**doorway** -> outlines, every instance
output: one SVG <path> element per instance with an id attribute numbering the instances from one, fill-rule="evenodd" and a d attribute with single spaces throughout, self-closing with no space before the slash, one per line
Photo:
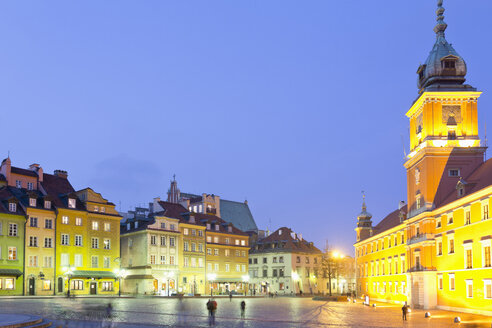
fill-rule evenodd
<path id="1" fill-rule="evenodd" d="M 28 282 L 29 288 L 28 287 L 29 293 L 29 295 L 35 295 L 35 278 L 30 278 Z"/>
<path id="2" fill-rule="evenodd" d="M 64 286 L 63 285 L 63 279 L 64 278 L 60 277 L 59 276 L 57 285 L 58 289 L 58 293 L 63 293 Z"/>
<path id="3" fill-rule="evenodd" d="M 91 282 L 90 285 L 90 294 L 92 295 L 96 295 L 97 293 L 97 282 Z"/>

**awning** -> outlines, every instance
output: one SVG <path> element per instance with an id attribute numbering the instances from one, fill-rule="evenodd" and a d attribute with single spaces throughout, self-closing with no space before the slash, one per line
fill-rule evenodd
<path id="1" fill-rule="evenodd" d="M 217 278 L 210 282 L 215 283 L 239 283 L 244 282 L 242 278 Z"/>
<path id="2" fill-rule="evenodd" d="M 126 279 L 156 279 L 151 275 L 129 275 L 124 278 Z"/>
<path id="3" fill-rule="evenodd" d="M 0 276 L 15 276 L 16 278 L 24 274 L 19 270 L 17 269 L 0 269 Z"/>
<path id="4" fill-rule="evenodd" d="M 110 271 L 91 271 L 75 270 L 71 276 L 73 278 L 93 278 L 97 279 L 104 278 L 116 278 L 116 274 Z"/>

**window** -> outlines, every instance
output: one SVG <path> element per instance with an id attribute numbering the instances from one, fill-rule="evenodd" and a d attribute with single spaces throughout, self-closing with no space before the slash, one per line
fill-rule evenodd
<path id="1" fill-rule="evenodd" d="M 185 229 L 184 227 L 183 232 L 184 235 L 188 235 L 189 233 L 189 231 L 186 227 Z"/>
<path id="2" fill-rule="evenodd" d="M 483 206 L 483 220 L 485 220 L 489 218 L 488 204 L 484 205 Z"/>
<path id="3" fill-rule="evenodd" d="M 184 242 L 183 246 L 183 250 L 185 251 L 189 251 L 189 243 L 188 242 Z"/>
<path id="4" fill-rule="evenodd" d="M 42 283 L 42 289 L 45 290 L 51 290 L 51 281 L 49 280 L 43 280 Z"/>
<path id="5" fill-rule="evenodd" d="M 204 244 L 200 243 L 198 245 L 198 251 L 202 253 L 203 253 L 203 245 Z"/>
<path id="6" fill-rule="evenodd" d="M 20 180 L 16 180 L 16 188 L 22 188 L 22 182 Z"/>
<path id="7" fill-rule="evenodd" d="M 214 255 L 217 256 L 219 255 L 219 249 L 214 249 Z"/>
<path id="8" fill-rule="evenodd" d="M 62 224 L 68 224 L 69 220 L 68 216 L 62 216 Z"/>
<path id="9" fill-rule="evenodd" d="M 160 257 L 160 264 L 166 264 L 166 257 L 162 255 Z"/>
<path id="10" fill-rule="evenodd" d="M 203 259 L 204 258 L 198 258 L 198 267 L 201 267 L 199 268 L 203 267 L 203 262 L 204 264 Z"/>
<path id="11" fill-rule="evenodd" d="M 75 235 L 75 246 L 82 246 L 82 235 Z"/>
<path id="12" fill-rule="evenodd" d="M 150 255 L 150 264 L 156 264 L 155 259 L 156 261 L 156 256 L 154 255 Z"/>
<path id="13" fill-rule="evenodd" d="M 9 247 L 9 255 L 8 259 L 11 261 L 17 260 L 17 247 Z"/>
<path id="14" fill-rule="evenodd" d="M 83 290 L 83 280 L 71 280 L 71 287 L 70 285 L 71 290 Z"/>
<path id="15" fill-rule="evenodd" d="M 170 224 L 170 229 L 171 231 L 175 231 L 176 229 L 175 228 L 175 224 Z"/>
<path id="16" fill-rule="evenodd" d="M 277 271 L 278 273 L 277 269 L 273 269 L 272 277 L 273 275 L 273 277 L 277 277 L 278 276 Z"/>
<path id="17" fill-rule="evenodd" d="M 207 263 L 207 269 L 208 271 L 212 271 L 212 263 Z"/>
<path id="18" fill-rule="evenodd" d="M 27 182 L 27 189 L 29 190 L 33 190 L 34 188 L 33 187 L 33 183 L 31 182 Z"/>
<path id="19" fill-rule="evenodd" d="M 450 236 L 448 241 L 448 253 L 450 254 L 454 254 L 454 237 Z"/>
<path id="20" fill-rule="evenodd" d="M 99 225 L 97 221 L 93 221 L 92 224 L 92 230 L 96 230 L 95 231 L 99 230 Z M 135 227 L 136 229 L 136 226 Z"/>
<path id="21" fill-rule="evenodd" d="M 215 224 L 215 230 L 218 231 L 220 230 L 220 226 L 217 224 Z"/>
<path id="22" fill-rule="evenodd" d="M 230 272 L 230 265 L 231 264 L 227 263 L 225 265 L 225 270 L 226 272 Z"/>
<path id="23" fill-rule="evenodd" d="M 9 203 L 9 211 L 12 212 L 16 212 L 17 210 L 17 204 L 15 203 Z"/>
<path id="24" fill-rule="evenodd" d="M 82 254 L 75 254 L 75 258 L 74 256 L 75 262 L 74 260 L 75 264 L 75 267 L 82 267 L 83 265 L 83 259 Z"/>
<path id="25" fill-rule="evenodd" d="M 101 214 L 102 213 L 105 213 L 105 207 L 102 206 L 100 209 Z"/>
<path id="26" fill-rule="evenodd" d="M 219 238 L 218 237 L 214 237 L 214 243 L 219 243 Z"/>
<path id="27" fill-rule="evenodd" d="M 50 209 L 51 207 L 51 201 L 45 201 L 44 204 L 44 208 L 46 209 Z"/>
<path id="28" fill-rule="evenodd" d="M 443 62 L 443 68 L 451 69 L 455 69 L 455 61 L 453 60 L 446 60 L 444 61 Z"/>
<path id="29" fill-rule="evenodd" d="M 416 196 L 416 209 L 420 209 L 422 205 L 421 196 L 422 195 L 418 194 Z"/>
<path id="30" fill-rule="evenodd" d="M 110 268 L 110 257 L 104 257 L 103 267 L 106 268 Z"/>
<path id="31" fill-rule="evenodd" d="M 436 220 L 436 228 L 441 228 L 441 219 L 440 218 Z"/>
<path id="32" fill-rule="evenodd" d="M 30 217 L 30 227 L 38 227 L 38 219 L 35 217 Z"/>
<path id="33" fill-rule="evenodd" d="M 160 236 L 160 245 L 162 246 L 166 246 L 166 237 L 164 236 Z"/>
<path id="34" fill-rule="evenodd" d="M 235 245 L 240 245 L 240 240 L 236 239 L 235 241 Z"/>
<path id="35" fill-rule="evenodd" d="M 37 267 L 38 265 L 38 257 L 36 256 L 29 256 L 29 266 L 32 267 Z"/>
<path id="36" fill-rule="evenodd" d="M 18 231 L 18 227 L 17 224 L 10 223 L 9 226 L 9 231 L 8 235 L 11 236 L 17 236 Z"/>
<path id="37" fill-rule="evenodd" d="M 465 225 L 467 225 L 471 224 L 471 213 L 469 210 L 465 212 Z"/>
<path id="38" fill-rule="evenodd" d="M 459 177 L 460 175 L 460 170 L 458 169 L 449 169 L 448 172 L 448 176 L 451 177 Z"/>
<path id="39" fill-rule="evenodd" d="M 44 247 L 47 248 L 52 248 L 52 238 L 45 238 L 44 241 Z"/>
<path id="40" fill-rule="evenodd" d="M 45 229 L 51 229 L 53 228 L 52 219 L 45 219 Z"/>
<path id="41" fill-rule="evenodd" d="M 69 235 L 67 234 L 61 234 L 61 245 L 69 245 Z"/>
<path id="42" fill-rule="evenodd" d="M 455 275 L 453 274 L 449 274 L 449 290 L 454 291 L 455 289 Z"/>
<path id="43" fill-rule="evenodd" d="M 196 243 L 191 243 L 191 250 L 192 252 L 196 252 Z"/>
<path id="44" fill-rule="evenodd" d="M 111 224 L 109 223 L 104 223 L 104 231 L 109 232 L 107 231 L 111 231 Z"/>
<path id="45" fill-rule="evenodd" d="M 466 297 L 469 298 L 473 298 L 473 280 L 469 279 L 471 280 L 466 280 Z"/>
<path id="46" fill-rule="evenodd" d="M 111 281 L 103 281 L 102 284 L 102 290 L 105 291 L 113 291 L 113 282 Z"/>
<path id="47" fill-rule="evenodd" d="M 443 277 L 442 275 L 438 275 L 438 289 L 441 290 L 443 289 Z"/>
<path id="48" fill-rule="evenodd" d="M 492 299 L 492 279 L 485 279 L 484 282 L 484 298 L 487 299 Z"/>
<path id="49" fill-rule="evenodd" d="M 68 207 L 71 208 L 75 208 L 76 206 L 75 207 L 76 203 L 76 200 L 72 198 L 69 198 L 68 201 Z"/>
<path id="50" fill-rule="evenodd" d="M 169 243 L 170 247 L 175 247 L 175 237 L 170 237 L 169 239 Z"/>
<path id="51" fill-rule="evenodd" d="M 150 238 L 150 244 L 152 245 L 156 245 L 156 235 L 151 235 Z"/>
<path id="52" fill-rule="evenodd" d="M 465 267 L 466 269 L 470 269 L 473 268 L 473 262 L 472 253 L 471 244 L 469 244 L 470 246 L 469 248 L 465 249 Z"/>
<path id="53" fill-rule="evenodd" d="M 268 260 L 265 256 L 263 259 L 263 263 L 265 264 L 268 263 Z M 300 263 L 300 258 L 298 257 L 299 258 L 299 262 L 297 263 Z"/>
<path id="54" fill-rule="evenodd" d="M 482 258 L 483 258 L 482 262 L 482 266 L 485 267 L 491 267 L 491 240 L 489 239 L 490 240 L 482 241 Z"/>
<path id="55" fill-rule="evenodd" d="M 65 253 L 63 253 L 60 255 L 61 261 L 60 261 L 61 266 L 68 266 L 69 264 L 69 254 Z"/>
<path id="56" fill-rule="evenodd" d="M 300 256 L 297 256 L 296 259 L 296 263 L 300 263 L 301 261 L 301 260 Z M 267 263 L 265 261 L 264 259 L 264 263 Z"/>
<path id="57" fill-rule="evenodd" d="M 241 240 L 241 246 L 246 246 L 246 241 L 245 240 Z"/>
<path id="58" fill-rule="evenodd" d="M 52 268 L 52 262 L 53 264 L 52 257 L 50 256 L 45 256 L 44 259 L 44 267 L 47 268 Z"/>
<path id="59" fill-rule="evenodd" d="M 224 252 L 224 253 L 226 257 L 230 256 L 230 250 L 229 249 L 225 249 Z"/>
<path id="60" fill-rule="evenodd" d="M 170 263 L 168 264 L 173 265 L 175 265 L 175 256 L 171 255 L 170 258 L 170 262 L 169 260 Z"/>
<path id="61" fill-rule="evenodd" d="M 211 248 L 207 248 L 207 255 L 212 255 L 212 249 Z"/>
<path id="62" fill-rule="evenodd" d="M 107 250 L 111 249 L 111 243 L 110 239 L 104 239 L 104 246 L 103 248 Z"/>
<path id="63" fill-rule="evenodd" d="M 12 278 L 6 278 L 5 281 L 5 285 L 4 289 L 6 289 L 10 290 L 15 289 L 15 280 Z M 0 281 L 0 290 L 2 287 L 1 282 L 1 278 Z"/>
<path id="64" fill-rule="evenodd" d="M 98 262 L 98 256 L 92 256 L 91 258 L 91 262 L 92 268 L 97 268 L 99 267 Z"/>
<path id="65" fill-rule="evenodd" d="M 207 236 L 207 242 L 210 243 L 212 242 L 212 237 L 211 236 Z"/>
<path id="66" fill-rule="evenodd" d="M 161 228 L 162 229 L 166 229 L 166 223 L 165 222 L 161 222 L 160 226 Z"/>
<path id="67" fill-rule="evenodd" d="M 98 206 L 94 206 L 94 212 L 98 212 L 99 211 L 99 207 Z"/>
<path id="68" fill-rule="evenodd" d="M 99 247 L 99 238 L 97 238 L 93 237 L 91 240 L 91 245 L 93 249 L 98 249 Z"/>
<path id="69" fill-rule="evenodd" d="M 37 237 L 33 236 L 30 236 L 29 241 L 30 241 L 29 244 L 30 247 L 37 247 L 38 245 L 37 241 Z"/>
<path id="70" fill-rule="evenodd" d="M 453 224 L 454 220 L 453 219 L 453 215 L 451 214 L 449 215 L 448 216 L 448 224 L 447 222 L 448 225 Z"/>
<path id="71" fill-rule="evenodd" d="M 442 255 L 442 242 L 440 239 L 437 243 L 437 254 L 438 256 Z"/>
<path id="72" fill-rule="evenodd" d="M 29 198 L 29 206 L 34 207 L 36 207 L 37 200 L 35 199 L 37 198 Z"/>

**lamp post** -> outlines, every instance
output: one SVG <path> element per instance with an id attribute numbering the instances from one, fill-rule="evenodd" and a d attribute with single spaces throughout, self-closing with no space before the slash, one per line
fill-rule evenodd
<path id="1" fill-rule="evenodd" d="M 299 282 L 299 276 L 297 272 L 293 272 L 292 274 L 292 278 L 294 282 L 297 282 L 298 286 L 299 292 L 301 292 L 301 290 Z"/>
<path id="2" fill-rule="evenodd" d="M 243 275 L 242 278 L 242 280 L 245 285 L 244 287 L 243 285 L 243 288 L 245 296 L 247 295 L 247 290 L 246 286 L 249 282 L 249 278 L 250 279 L 249 275 Z"/>
<path id="3" fill-rule="evenodd" d="M 218 276 L 214 273 L 210 273 L 208 274 L 207 275 L 207 280 L 209 281 L 210 285 L 210 294 L 212 298 L 213 287 L 212 283 L 216 278 Z"/>
<path id="4" fill-rule="evenodd" d="M 75 272 L 75 267 L 65 267 L 63 270 L 65 275 L 67 275 L 68 279 L 68 283 L 67 296 L 70 297 L 70 284 L 71 278 L 73 274 L 74 270 Z"/>
<path id="5" fill-rule="evenodd" d="M 119 285 L 118 296 L 121 297 L 121 279 L 126 277 L 127 273 L 126 270 L 119 269 L 115 269 L 115 274 L 118 279 Z"/>

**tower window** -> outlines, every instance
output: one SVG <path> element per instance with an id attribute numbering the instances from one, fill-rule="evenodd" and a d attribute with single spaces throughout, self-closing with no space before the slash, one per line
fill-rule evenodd
<path id="1" fill-rule="evenodd" d="M 443 64 L 444 68 L 454 69 L 455 67 L 455 61 L 453 60 L 447 60 L 443 62 Z"/>

